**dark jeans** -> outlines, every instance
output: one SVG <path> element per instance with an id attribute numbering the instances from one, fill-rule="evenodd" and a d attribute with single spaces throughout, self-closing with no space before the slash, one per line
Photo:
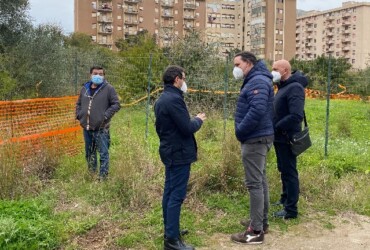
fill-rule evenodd
<path id="1" fill-rule="evenodd" d="M 282 192 L 280 201 L 284 204 L 285 211 L 290 215 L 297 216 L 298 212 L 297 204 L 299 197 L 299 180 L 297 168 L 297 158 L 292 152 L 289 144 L 275 142 L 274 145 L 277 159 L 277 163 L 278 169 L 281 174 L 282 188 Z"/>
<path id="2" fill-rule="evenodd" d="M 108 175 L 109 165 L 109 157 L 110 135 L 109 130 L 105 129 L 100 130 L 96 131 L 89 131 L 84 129 L 83 132 L 85 144 L 85 155 L 88 165 L 89 171 L 93 172 L 97 172 L 97 150 L 100 155 L 100 171 L 99 175 L 102 177 L 106 177 Z"/>
<path id="3" fill-rule="evenodd" d="M 178 239 L 180 235 L 180 217 L 181 207 L 184 200 L 186 196 L 187 188 L 190 172 L 190 164 L 186 164 L 184 165 L 171 165 L 165 166 L 165 178 L 163 198 L 162 202 L 163 216 L 165 232 L 165 237 L 172 239 Z"/>

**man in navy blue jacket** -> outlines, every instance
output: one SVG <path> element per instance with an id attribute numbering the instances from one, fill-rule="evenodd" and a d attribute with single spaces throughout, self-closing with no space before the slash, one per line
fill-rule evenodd
<path id="1" fill-rule="evenodd" d="M 181 239 L 179 226 L 181 206 L 186 196 L 187 186 L 189 178 L 191 164 L 197 160 L 197 145 L 194 135 L 201 127 L 203 122 L 206 118 L 204 113 L 198 114 L 195 118 L 191 119 L 182 94 L 186 91 L 185 74 L 184 69 L 178 66 L 169 66 L 163 74 L 164 90 L 155 104 L 156 128 L 160 141 L 159 151 L 161 159 L 165 166 L 165 177 L 164 190 L 162 204 L 165 235 L 164 242 L 164 250 L 191 250 L 195 248 L 184 243 Z"/>
<path id="2" fill-rule="evenodd" d="M 274 119 L 275 137 L 274 146 L 276 154 L 278 170 L 281 172 L 282 192 L 280 200 L 276 204 L 284 205 L 284 209 L 275 213 L 276 217 L 287 219 L 297 218 L 298 214 L 298 210 L 297 206 L 299 195 L 299 181 L 297 167 L 297 158 L 292 152 L 290 146 L 290 138 L 296 133 L 301 131 L 303 117 L 305 97 L 305 93 L 304 89 L 308 83 L 307 79 L 300 71 L 291 72 L 291 66 L 289 62 L 285 60 L 280 60 L 273 63 L 273 81 L 277 84 L 278 90 L 275 96 L 274 105 Z"/>
<path id="3" fill-rule="evenodd" d="M 234 66 L 233 74 L 236 79 L 244 79 L 237 104 L 235 115 L 235 131 L 237 139 L 241 142 L 242 160 L 245 172 L 245 183 L 250 195 L 250 220 L 240 222 L 247 227 L 244 232 L 233 234 L 230 238 L 237 243 L 252 244 L 263 244 L 264 236 L 268 229 L 268 220 L 269 198 L 268 187 L 266 175 L 266 160 L 267 154 L 272 145 L 274 137 L 274 133 L 272 120 L 273 110 L 273 100 L 274 96 L 272 82 L 272 75 L 266 67 L 263 61 L 259 60 L 250 52 L 240 52 L 234 58 Z"/>

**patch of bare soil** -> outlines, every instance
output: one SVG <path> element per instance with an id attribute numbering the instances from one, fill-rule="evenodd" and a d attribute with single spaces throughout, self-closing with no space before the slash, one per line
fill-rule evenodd
<path id="1" fill-rule="evenodd" d="M 220 234 L 213 235 L 208 241 L 209 246 L 205 247 L 197 248 L 197 250 L 215 250 L 230 249 L 234 250 L 251 249 L 297 250 L 370 250 L 370 217 L 350 213 L 346 213 L 331 218 L 325 222 L 313 219 L 311 222 L 302 222 L 297 225 L 289 226 L 288 232 L 283 232 L 273 227 L 265 237 L 264 243 L 260 245 L 244 245 L 231 242 L 230 235 Z M 330 223 L 329 227 L 324 225 Z M 328 229 L 327 227 L 333 228 Z"/>
<path id="2" fill-rule="evenodd" d="M 71 243 L 72 246 L 76 247 L 76 249 L 87 250 L 116 249 L 117 249 L 113 244 L 114 239 L 121 233 L 117 225 L 112 224 L 106 221 L 101 221 L 100 223 L 85 234 L 75 237 Z"/>

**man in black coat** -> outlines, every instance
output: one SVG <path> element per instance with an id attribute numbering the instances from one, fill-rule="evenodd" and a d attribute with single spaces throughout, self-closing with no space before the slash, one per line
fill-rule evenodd
<path id="1" fill-rule="evenodd" d="M 300 71 L 291 72 L 291 66 L 289 62 L 285 60 L 274 61 L 272 70 L 273 80 L 277 85 L 278 89 L 274 101 L 274 125 L 275 135 L 274 146 L 276 154 L 278 170 L 281 172 L 282 192 L 280 200 L 276 203 L 284 206 L 284 209 L 275 213 L 275 217 L 287 219 L 297 218 L 298 214 L 298 210 L 297 205 L 299 197 L 299 181 L 297 167 L 297 157 L 292 153 L 290 145 L 290 140 L 294 134 L 301 131 L 302 123 L 304 112 L 305 93 L 304 89 L 308 82 L 306 77 Z"/>
<path id="2" fill-rule="evenodd" d="M 187 186 L 189 178 L 191 164 L 197 160 L 197 146 L 194 133 L 200 129 L 203 122 L 206 118 L 204 113 L 198 114 L 195 118 L 191 119 L 185 103 L 183 93 L 186 92 L 185 73 L 184 69 L 178 66 L 169 66 L 163 74 L 164 90 L 155 104 L 156 130 L 160 140 L 159 153 L 162 161 L 165 166 L 165 179 L 162 203 L 165 236 L 164 241 L 164 250 L 191 250 L 195 248 L 182 242 L 180 235 L 179 223 L 180 219 L 181 206 L 186 196 Z"/>

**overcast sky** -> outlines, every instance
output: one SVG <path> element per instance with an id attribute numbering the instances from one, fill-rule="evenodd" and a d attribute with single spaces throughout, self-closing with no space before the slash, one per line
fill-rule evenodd
<path id="1" fill-rule="evenodd" d="M 29 0 L 31 7 L 30 11 L 30 15 L 35 24 L 48 23 L 55 24 L 63 28 L 64 32 L 67 33 L 73 32 L 74 28 L 74 0 Z M 334 8 L 341 7 L 343 0 L 297 0 L 297 8 L 304 10 L 325 10 Z M 356 0 L 359 2 L 370 2 L 370 0 L 361 0 L 363 1 Z"/>

